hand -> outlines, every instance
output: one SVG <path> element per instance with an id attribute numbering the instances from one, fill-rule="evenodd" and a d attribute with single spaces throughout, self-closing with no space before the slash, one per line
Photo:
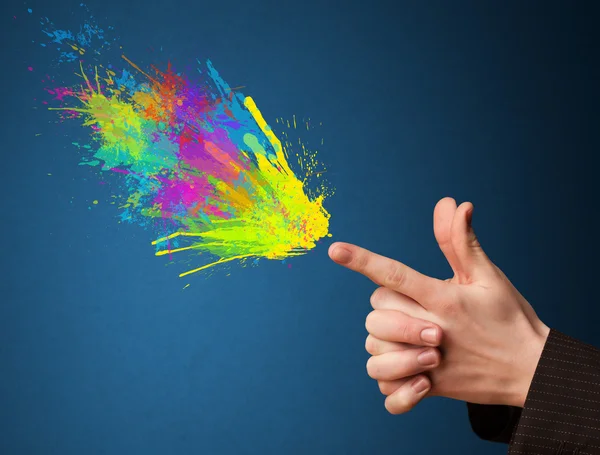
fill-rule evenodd
<path id="1" fill-rule="evenodd" d="M 369 316 L 371 323 L 367 325 L 371 336 L 385 343 L 394 341 L 398 334 L 398 322 L 407 316 L 437 323 L 445 334 L 441 345 L 443 360 L 440 366 L 428 372 L 432 385 L 428 396 L 438 395 L 475 403 L 523 406 L 534 373 L 549 331 L 526 300 L 484 253 L 471 226 L 473 205 L 465 202 L 457 208 L 454 199 L 446 198 L 437 203 L 434 213 L 434 234 L 454 273 L 453 279 L 443 281 L 423 275 L 405 265 L 350 244 L 334 243 L 328 252 L 334 261 L 366 276 L 381 286 L 370 299 L 375 310 Z M 376 370 L 372 376 L 380 381 L 380 387 L 391 393 L 386 399 L 386 408 L 392 413 L 406 412 L 407 404 L 401 386 Z"/>

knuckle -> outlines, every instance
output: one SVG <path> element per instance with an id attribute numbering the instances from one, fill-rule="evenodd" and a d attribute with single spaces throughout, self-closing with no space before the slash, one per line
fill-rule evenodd
<path id="1" fill-rule="evenodd" d="M 380 303 L 382 303 L 384 296 L 384 295 L 386 291 L 384 287 L 378 287 L 372 294 L 370 298 L 370 302 L 373 308 L 374 306 L 374 308 Z"/>
<path id="2" fill-rule="evenodd" d="M 440 310 L 444 315 L 448 317 L 452 317 L 456 314 L 458 313 L 459 309 L 460 306 L 458 302 L 451 299 L 445 299 L 440 302 Z"/>
<path id="3" fill-rule="evenodd" d="M 371 311 L 367 316 L 365 320 L 365 327 L 368 333 L 369 332 L 370 333 L 373 326 L 373 320 L 376 316 L 375 315 L 375 311 Z"/>
<path id="4" fill-rule="evenodd" d="M 413 406 L 412 402 L 408 395 L 400 392 L 396 394 L 393 397 L 391 396 L 386 399 L 385 406 L 388 412 L 395 415 L 405 413 L 411 410 Z M 404 390 L 401 391 L 404 392 Z"/>
<path id="5" fill-rule="evenodd" d="M 453 313 L 455 309 L 455 305 L 453 301 L 448 299 L 442 299 L 439 304 L 439 307 L 442 313 L 447 314 Z"/>
<path id="6" fill-rule="evenodd" d="M 366 337 L 365 344 L 365 349 L 369 354 L 374 355 L 376 354 L 377 350 L 376 346 L 376 342 L 373 336 L 369 335 Z"/>
<path id="7" fill-rule="evenodd" d="M 395 263 L 390 266 L 390 267 L 384 281 L 384 285 L 388 287 L 395 288 L 403 288 L 406 283 L 406 274 L 401 266 Z"/>
<path id="8" fill-rule="evenodd" d="M 410 341 L 411 333 L 411 329 L 410 324 L 405 321 L 401 324 L 399 332 L 401 332 L 401 340 L 399 341 L 406 342 Z"/>
<path id="9" fill-rule="evenodd" d="M 442 293 L 437 296 L 437 299 L 439 306 L 440 311 L 445 315 L 452 315 L 458 312 L 460 307 L 460 302 L 455 292 L 453 292 L 448 289 L 447 292 Z"/>
<path id="10" fill-rule="evenodd" d="M 412 344 L 421 344 L 418 325 L 414 321 L 410 320 L 402 320 L 399 330 L 400 336 L 400 342 Z"/>
<path id="11" fill-rule="evenodd" d="M 379 389 L 382 394 L 387 396 L 391 394 L 395 391 L 393 384 L 388 381 L 378 381 L 378 383 Z"/>
<path id="12" fill-rule="evenodd" d="M 355 267 L 358 271 L 363 272 L 367 268 L 369 260 L 368 255 L 363 253 L 358 253 L 354 259 L 354 263 Z"/>
<path id="13" fill-rule="evenodd" d="M 374 364 L 373 357 L 372 357 L 368 359 L 366 366 L 367 373 L 371 378 L 376 379 L 376 368 Z"/>

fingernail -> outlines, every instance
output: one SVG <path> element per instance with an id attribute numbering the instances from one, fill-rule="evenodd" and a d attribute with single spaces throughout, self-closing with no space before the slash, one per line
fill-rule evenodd
<path id="1" fill-rule="evenodd" d="M 418 363 L 424 366 L 429 366 L 434 365 L 437 361 L 437 357 L 434 351 L 432 350 L 426 350 L 417 356 Z"/>
<path id="2" fill-rule="evenodd" d="M 437 332 L 438 332 L 436 328 L 426 328 L 428 329 L 424 329 L 421 333 L 421 338 L 423 342 L 431 344 L 436 344 L 437 342 Z"/>
<path id="3" fill-rule="evenodd" d="M 332 260 L 333 258 L 336 262 L 343 263 L 348 263 L 352 260 L 352 255 L 351 251 L 341 246 L 338 246 L 332 250 Z"/>
<path id="4" fill-rule="evenodd" d="M 427 380 L 421 377 L 417 377 L 412 383 L 411 386 L 416 393 L 419 394 L 428 389 L 429 388 L 429 384 Z"/>

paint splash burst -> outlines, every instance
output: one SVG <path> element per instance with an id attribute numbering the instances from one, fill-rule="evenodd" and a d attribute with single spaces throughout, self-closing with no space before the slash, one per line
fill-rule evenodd
<path id="1" fill-rule="evenodd" d="M 122 69 L 102 62 L 102 50 L 114 42 L 105 39 L 103 30 L 87 22 L 78 33 L 59 30 L 46 18 L 42 23 L 44 34 L 51 39 L 44 47 L 54 44 L 59 53 L 58 64 L 73 64 L 80 84 L 46 87 L 62 120 L 79 122 L 90 131 L 88 143 L 73 142 L 83 153 L 82 163 L 96 167 L 105 181 L 107 172 L 119 178 L 120 186 L 112 197 L 120 208 L 120 221 L 136 223 L 153 232 L 156 255 L 182 259 L 187 265 L 180 278 L 234 260 L 241 264 L 256 263 L 260 258 L 280 260 L 303 254 L 314 248 L 319 239 L 329 235 L 329 214 L 322 204 L 333 192 L 320 176 L 327 171 L 312 152 L 299 141 L 296 152 L 286 133 L 282 131 L 283 143 L 264 119 L 254 100 L 229 86 L 210 63 L 197 62 L 193 77 L 177 72 L 170 63 L 162 70 L 153 65 L 144 70 L 121 54 Z M 79 60 L 91 54 L 93 58 Z"/>

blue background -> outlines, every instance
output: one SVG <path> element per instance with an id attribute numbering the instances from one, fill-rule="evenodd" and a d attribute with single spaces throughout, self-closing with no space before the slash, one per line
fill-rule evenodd
<path id="1" fill-rule="evenodd" d="M 153 256 L 149 233 L 135 226 L 117 224 L 115 207 L 101 203 L 88 211 L 92 199 L 107 200 L 108 190 L 98 185 L 91 168 L 78 166 L 78 152 L 70 143 L 76 127 L 57 126 L 51 113 L 38 108 L 43 67 L 50 63 L 50 54 L 30 41 L 41 35 L 37 17 L 46 15 L 59 26 L 76 28 L 79 1 L 2 3 L 2 135 L 0 175 L 2 239 L 0 305 L 0 454 L 323 454 L 506 453 L 506 446 L 480 441 L 471 433 L 463 403 L 433 397 L 402 417 L 388 415 L 376 384 L 367 377 L 364 322 L 374 284 L 330 262 L 326 253 L 331 240 L 350 241 L 402 261 L 428 274 L 444 278 L 450 273 L 432 235 L 432 209 L 446 195 L 475 203 L 474 225 L 487 252 L 530 301 L 546 324 L 599 346 L 597 282 L 598 235 L 596 154 L 599 148 L 598 10 L 591 2 L 358 2 L 306 1 L 294 2 L 107 0 L 87 3 L 100 22 L 114 25 L 133 60 L 145 60 L 148 46 L 162 46 L 174 62 L 194 57 L 209 58 L 231 86 L 244 85 L 271 124 L 276 117 L 309 116 L 324 123 L 322 155 L 338 193 L 328 202 L 333 237 L 305 256 L 293 259 L 291 269 L 277 261 L 188 280 L 192 285 L 184 291 L 176 270 Z"/>

